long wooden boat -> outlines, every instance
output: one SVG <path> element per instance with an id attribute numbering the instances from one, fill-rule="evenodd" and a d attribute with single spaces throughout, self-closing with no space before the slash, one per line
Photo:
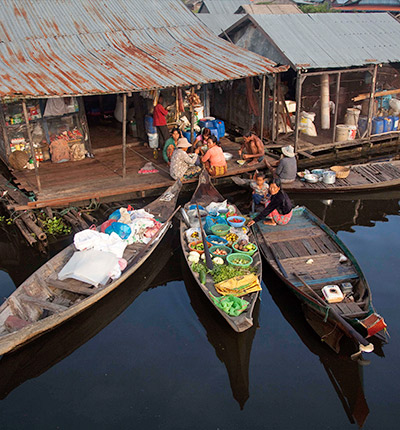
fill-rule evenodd
<path id="1" fill-rule="evenodd" d="M 283 184 L 283 188 L 286 192 L 293 193 L 327 193 L 325 194 L 335 193 L 356 192 L 378 190 L 400 186 L 400 160 L 387 162 L 374 162 L 363 164 L 352 165 L 348 176 L 344 179 L 337 178 L 334 184 L 326 184 L 322 182 L 312 183 L 305 182 L 298 178 L 293 183 L 287 184 Z"/>
<path id="2" fill-rule="evenodd" d="M 57 278 L 58 273 L 76 250 L 73 244 L 67 247 L 47 262 L 22 283 L 0 307 L 0 354 L 4 354 L 18 348 L 73 317 L 88 308 L 114 290 L 140 267 L 149 257 L 159 244 L 171 225 L 176 204 L 182 184 L 179 180 L 159 197 L 144 208 L 155 216 L 163 225 L 157 233 L 147 245 L 136 243 L 128 246 L 125 251 L 123 257 L 129 262 L 119 279 L 109 281 L 105 286 L 97 287 L 72 279 L 60 281 Z M 18 329 L 14 326 L 11 330 L 6 320 L 11 317 L 17 317 L 23 326 Z"/>
<path id="3" fill-rule="evenodd" d="M 386 339 L 385 325 L 383 319 L 375 311 L 372 304 L 370 288 L 356 260 L 344 244 L 332 230 L 308 210 L 304 207 L 294 208 L 291 221 L 286 225 L 278 225 L 274 226 L 266 225 L 261 221 L 254 226 L 262 254 L 274 271 L 305 305 L 322 316 L 328 323 L 341 329 L 345 334 L 349 335 L 345 325 L 340 323 L 332 316 L 332 310 L 364 337 L 375 337 L 383 341 Z M 342 301 L 335 303 L 329 303 L 325 301 L 322 289 L 327 286 L 337 285 L 342 290 L 351 288 L 351 292 L 347 293 Z M 339 345 L 333 348 L 338 351 Z"/>
<path id="4" fill-rule="evenodd" d="M 187 260 L 190 250 L 184 234 L 187 227 L 183 220 L 180 222 L 180 234 L 181 244 L 184 256 L 189 267 L 196 282 L 206 296 L 219 312 L 235 331 L 242 332 L 253 326 L 253 312 L 255 304 L 259 296 L 259 292 L 254 292 L 242 297 L 243 299 L 248 301 L 249 305 L 245 311 L 236 317 L 230 316 L 214 305 L 210 293 L 214 296 L 220 297 L 220 295 L 216 290 L 211 275 L 207 274 L 204 286 L 200 281 L 199 274 L 191 270 L 191 263 Z M 184 206 L 187 210 L 189 206 L 197 204 L 205 207 L 214 202 L 223 202 L 225 199 L 210 182 L 210 177 L 205 170 L 200 174 L 198 185 L 190 201 Z M 254 266 L 257 270 L 256 274 L 261 286 L 262 276 L 262 264 L 260 252 L 258 250 L 253 256 Z M 251 242 L 255 243 L 256 238 L 251 231 L 249 237 Z"/>

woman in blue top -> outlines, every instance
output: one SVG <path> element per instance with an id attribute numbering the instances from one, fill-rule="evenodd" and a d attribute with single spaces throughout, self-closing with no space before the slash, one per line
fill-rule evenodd
<path id="1" fill-rule="evenodd" d="M 167 139 L 164 145 L 163 150 L 163 157 L 166 163 L 169 165 L 171 160 L 172 155 L 176 147 L 178 139 L 182 137 L 180 130 L 178 128 L 174 128 L 171 133 L 171 137 Z"/>

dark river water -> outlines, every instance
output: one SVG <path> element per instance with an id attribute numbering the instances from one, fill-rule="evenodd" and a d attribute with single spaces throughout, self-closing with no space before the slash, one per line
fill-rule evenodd
<path id="1" fill-rule="evenodd" d="M 380 356 L 374 353 L 364 356 L 371 364 L 362 366 L 343 355 L 337 355 L 322 343 L 305 321 L 298 302 L 264 265 L 262 299 L 256 309 L 255 326 L 242 334 L 234 333 L 205 298 L 192 279 L 181 256 L 176 228 L 170 231 L 146 265 L 110 295 L 81 315 L 15 353 L 0 358 L 0 429 L 221 429 L 358 429 L 357 422 L 365 422 L 364 429 L 400 429 L 400 316 L 399 312 L 400 294 L 400 190 L 331 201 L 295 199 L 296 203 L 306 205 L 336 231 L 358 260 L 370 284 L 376 310 L 385 317 L 391 337 Z M 0 297 L 7 296 L 45 260 L 27 247 L 18 245 L 12 232 L 0 231 Z"/>

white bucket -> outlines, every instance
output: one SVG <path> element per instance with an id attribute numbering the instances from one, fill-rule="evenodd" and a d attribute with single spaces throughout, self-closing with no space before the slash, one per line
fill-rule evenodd
<path id="1" fill-rule="evenodd" d="M 336 141 L 339 142 L 345 141 L 349 140 L 349 126 L 342 124 L 338 124 L 336 127 Z"/>
<path id="2" fill-rule="evenodd" d="M 149 147 L 153 149 L 159 148 L 158 147 L 158 134 L 156 133 L 152 134 L 148 133 Z"/>
<path id="3" fill-rule="evenodd" d="M 347 112 L 345 116 L 345 125 L 348 125 L 357 126 L 360 114 L 360 110 L 355 108 L 347 108 Z"/>
<path id="4" fill-rule="evenodd" d="M 349 133 L 348 138 L 348 140 L 355 140 L 357 131 L 357 126 L 353 125 L 349 125 L 348 128 Z"/>
<path id="5" fill-rule="evenodd" d="M 336 174 L 334 171 L 328 170 L 323 173 L 323 183 L 328 184 L 334 184 L 336 179 Z"/>
<path id="6" fill-rule="evenodd" d="M 194 107 L 194 110 L 196 118 L 197 121 L 203 118 L 204 116 L 204 107 L 202 106 L 196 106 L 198 107 Z"/>

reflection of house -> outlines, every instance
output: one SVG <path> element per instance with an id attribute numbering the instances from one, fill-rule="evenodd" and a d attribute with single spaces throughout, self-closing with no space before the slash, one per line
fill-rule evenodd
<path id="1" fill-rule="evenodd" d="M 78 143 L 97 156 L 72 163 L 53 164 L 49 162 L 34 163 L 35 173 L 28 171 L 17 173 L 21 187 L 33 191 L 39 199 L 49 199 L 60 204 L 91 198 L 169 186 L 170 179 L 167 173 L 143 176 L 136 174 L 145 161 L 138 154 L 127 150 L 126 128 L 112 129 L 110 125 L 116 105 L 116 95 L 121 94 L 121 118 L 126 125 L 127 100 L 132 102 L 139 137 L 145 136 L 144 117 L 151 109 L 158 90 L 162 89 L 167 100 L 176 116 L 182 111 L 178 98 L 180 91 L 203 85 L 199 92 L 203 102 L 207 101 L 206 84 L 263 75 L 277 71 L 269 60 L 237 47 L 209 33 L 196 16 L 190 12 L 180 0 L 114 0 L 96 3 L 95 9 L 91 0 L 71 0 L 49 4 L 48 0 L 37 0 L 28 7 L 24 0 L 3 0 L 0 10 L 1 30 L 0 95 L 3 109 L 0 118 L 0 157 L 7 165 L 12 150 L 28 151 L 32 158 L 41 158 L 54 138 L 61 135 L 70 143 Z M 119 149 L 97 155 L 95 150 L 117 148 L 119 143 Z M 45 115 L 50 104 L 49 116 Z M 146 157 L 152 156 L 150 150 Z"/>
<path id="2" fill-rule="evenodd" d="M 280 132 L 286 132 L 290 126 L 295 128 L 294 137 L 285 136 L 283 140 L 293 139 L 298 149 L 307 155 L 334 147 L 354 146 L 356 142 L 367 142 L 371 139 L 388 140 L 397 139 L 398 131 L 392 131 L 392 124 L 398 122 L 397 113 L 394 120 L 389 118 L 393 112 L 388 99 L 400 94 L 400 77 L 397 70 L 400 60 L 400 24 L 388 14 L 334 14 L 318 13 L 312 14 L 269 15 L 246 15 L 225 32 L 227 38 L 237 45 L 267 57 L 280 64 L 290 64 L 291 70 L 277 78 L 275 104 L 280 108 L 275 110 L 273 121 Z M 300 115 L 302 111 L 315 113 L 314 123 L 310 122 L 313 116 Z M 360 111 L 352 108 L 361 108 L 360 124 L 356 118 Z M 294 102 L 283 104 L 283 98 Z"/>

